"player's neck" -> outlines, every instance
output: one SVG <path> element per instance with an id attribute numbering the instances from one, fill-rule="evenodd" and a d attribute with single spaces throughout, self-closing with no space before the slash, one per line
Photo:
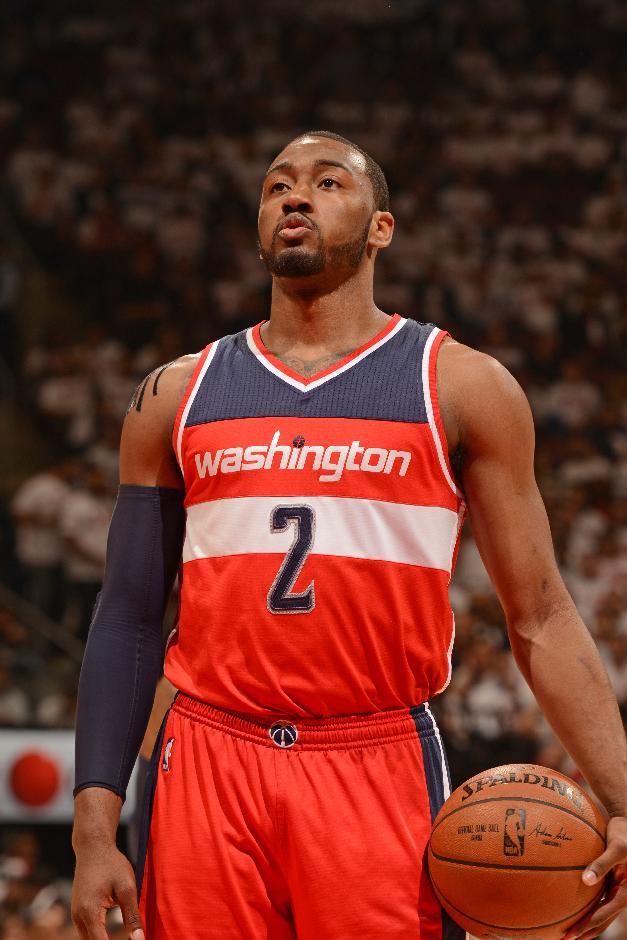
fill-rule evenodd
<path id="1" fill-rule="evenodd" d="M 388 316 L 375 305 L 372 292 L 372 283 L 360 284 L 357 279 L 349 279 L 329 292 L 284 289 L 276 280 L 273 285 L 270 321 L 262 328 L 262 337 L 266 346 L 279 357 L 287 353 L 303 353 L 305 359 L 310 352 L 312 357 L 323 352 L 331 354 L 344 355 L 364 344 L 386 325 Z"/>

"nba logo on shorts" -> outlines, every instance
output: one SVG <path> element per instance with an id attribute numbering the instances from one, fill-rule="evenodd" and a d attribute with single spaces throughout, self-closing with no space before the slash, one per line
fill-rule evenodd
<path id="1" fill-rule="evenodd" d="M 170 769 L 170 760 L 173 746 L 175 739 L 171 737 L 167 742 L 164 751 L 162 763 L 162 767 L 163 771 L 168 772 Z"/>
<path id="2" fill-rule="evenodd" d="M 524 852 L 526 817 L 526 811 L 522 809 L 510 808 L 506 810 L 505 820 L 504 843 L 504 854 L 507 856 L 522 856 Z"/>

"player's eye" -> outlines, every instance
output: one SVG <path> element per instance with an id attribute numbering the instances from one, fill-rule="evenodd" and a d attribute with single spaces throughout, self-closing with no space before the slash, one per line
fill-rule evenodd
<path id="1" fill-rule="evenodd" d="M 336 186 L 341 185 L 337 181 L 332 178 L 323 178 L 320 184 L 323 188 L 327 189 L 331 189 Z"/>
<path id="2" fill-rule="evenodd" d="M 281 192 L 285 191 L 288 188 L 286 183 L 281 181 L 277 181 L 271 185 L 270 189 L 270 193 Z"/>

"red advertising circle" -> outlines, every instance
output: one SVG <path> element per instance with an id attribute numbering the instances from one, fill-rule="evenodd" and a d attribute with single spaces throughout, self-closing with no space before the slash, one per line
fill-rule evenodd
<path id="1" fill-rule="evenodd" d="M 60 784 L 60 774 L 57 764 L 48 756 L 42 752 L 33 751 L 22 754 L 14 763 L 11 769 L 9 777 L 10 786 L 15 798 L 23 804 L 30 807 L 40 807 L 50 802 L 58 792 Z"/>

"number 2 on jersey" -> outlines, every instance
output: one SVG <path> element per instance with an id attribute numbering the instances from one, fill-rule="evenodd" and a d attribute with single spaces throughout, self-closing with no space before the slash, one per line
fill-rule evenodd
<path id="1" fill-rule="evenodd" d="M 290 593 L 301 571 L 313 544 L 315 517 L 313 509 L 305 504 L 293 506 L 277 506 L 272 510 L 270 520 L 272 533 L 284 532 L 292 522 L 295 526 L 295 537 L 268 592 L 267 599 L 268 609 L 273 613 L 310 613 L 315 607 L 315 594 L 314 581 L 311 582 L 305 591 L 298 593 Z"/>

